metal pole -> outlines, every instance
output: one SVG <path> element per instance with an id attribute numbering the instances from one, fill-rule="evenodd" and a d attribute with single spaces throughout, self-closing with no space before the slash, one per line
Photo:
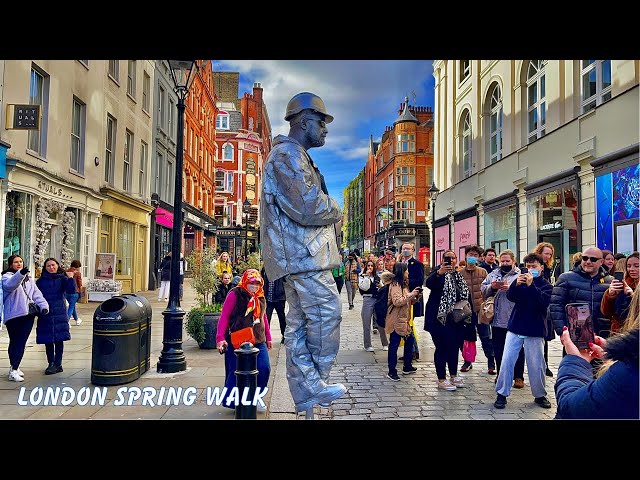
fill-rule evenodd
<path id="1" fill-rule="evenodd" d="M 180 307 L 179 290 L 180 285 L 179 276 L 179 265 L 181 249 L 182 227 L 182 183 L 183 161 L 184 121 L 185 102 L 182 96 L 178 95 L 177 137 L 175 171 L 174 215 L 172 237 L 171 264 L 169 302 L 166 309 L 162 313 L 164 318 L 163 341 L 163 348 L 157 366 L 157 373 L 173 373 L 186 370 L 187 365 L 182 346 L 183 318 L 186 312 Z"/>
<path id="2" fill-rule="evenodd" d="M 257 368 L 257 357 L 260 350 L 254 346 L 250 342 L 246 342 L 233 352 L 236 356 L 236 385 L 238 389 L 240 398 L 246 398 L 246 400 L 253 400 L 257 386 L 258 369 Z M 235 413 L 235 419 L 257 419 L 257 405 L 246 405 L 241 402 L 236 406 Z"/>
<path id="3" fill-rule="evenodd" d="M 248 215 L 245 215 L 245 233 L 244 252 L 244 261 L 247 262 L 247 252 L 248 234 L 248 227 L 249 229 L 248 220 Z"/>
<path id="4" fill-rule="evenodd" d="M 435 268 L 435 260 L 436 256 L 435 247 L 435 201 L 432 201 L 432 236 L 431 234 L 432 239 L 431 250 L 432 256 L 432 260 L 431 269 Z"/>

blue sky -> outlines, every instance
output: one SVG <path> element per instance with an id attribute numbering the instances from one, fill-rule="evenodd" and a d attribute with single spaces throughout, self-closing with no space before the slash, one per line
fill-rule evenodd
<path id="1" fill-rule="evenodd" d="M 397 117 L 397 110 L 407 94 L 411 105 L 434 106 L 434 79 L 432 75 L 432 60 L 223 60 L 213 60 L 214 71 L 236 71 L 240 73 L 240 97 L 245 92 L 251 92 L 254 82 L 261 83 L 274 137 L 280 134 L 288 135 L 288 124 L 283 118 L 287 103 L 292 96 L 303 91 L 309 91 L 320 96 L 325 103 L 328 112 L 336 118 L 328 126 L 329 132 L 324 146 L 308 151 L 325 177 L 329 192 L 342 206 L 344 189 L 366 164 L 370 135 L 379 142 L 386 126 L 392 126 Z"/>

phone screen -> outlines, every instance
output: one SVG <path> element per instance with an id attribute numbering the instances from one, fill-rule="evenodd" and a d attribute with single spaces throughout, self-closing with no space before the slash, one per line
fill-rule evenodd
<path id="1" fill-rule="evenodd" d="M 447 265 L 451 265 L 452 262 L 451 257 L 444 257 L 444 264 Z"/>
<path id="2" fill-rule="evenodd" d="M 615 279 L 622 282 L 623 280 L 624 282 L 624 272 L 619 272 L 617 271 L 613 274 Z"/>
<path id="3" fill-rule="evenodd" d="M 568 304 L 566 307 L 569 332 L 572 342 L 580 349 L 589 349 L 589 343 L 595 341 L 592 318 L 588 304 Z"/>

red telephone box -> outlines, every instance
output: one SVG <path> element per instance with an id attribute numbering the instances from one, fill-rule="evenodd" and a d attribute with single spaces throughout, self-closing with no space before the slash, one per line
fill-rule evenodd
<path id="1" fill-rule="evenodd" d="M 430 248 L 428 247 L 421 247 L 418 252 L 418 260 L 424 264 L 426 266 L 430 266 Z"/>

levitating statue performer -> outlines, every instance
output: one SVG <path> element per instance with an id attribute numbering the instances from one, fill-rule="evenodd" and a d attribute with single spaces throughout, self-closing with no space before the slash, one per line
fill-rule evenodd
<path id="1" fill-rule="evenodd" d="M 285 120 L 290 123 L 289 136 L 279 135 L 273 140 L 273 147 L 266 160 L 264 170 L 260 227 L 263 251 L 264 267 L 269 278 L 273 280 L 284 277 L 285 292 L 289 308 L 286 320 L 285 338 L 287 378 L 297 412 L 307 412 L 307 418 L 313 418 L 313 405 L 328 406 L 347 391 L 343 384 L 328 384 L 329 375 L 339 348 L 339 328 L 341 320 L 341 302 L 331 270 L 340 265 L 334 224 L 343 216 L 337 201 L 329 196 L 323 176 L 307 152 L 311 148 L 323 146 L 328 132 L 326 124 L 334 120 L 327 112 L 321 98 L 309 92 L 301 92 L 288 102 Z"/>

